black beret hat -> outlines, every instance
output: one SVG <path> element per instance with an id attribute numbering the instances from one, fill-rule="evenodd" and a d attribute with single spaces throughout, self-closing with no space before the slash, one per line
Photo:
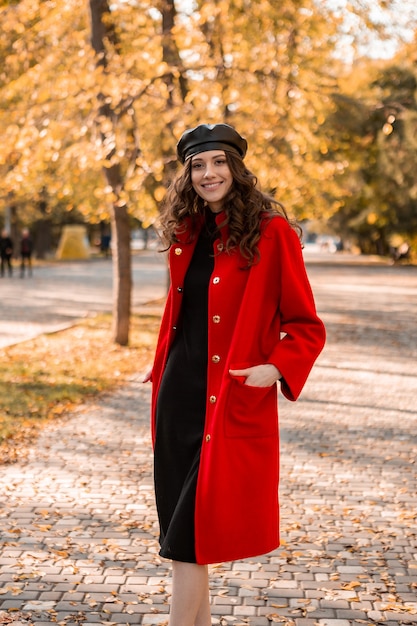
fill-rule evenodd
<path id="1" fill-rule="evenodd" d="M 218 149 L 233 152 L 243 159 L 247 150 L 247 142 L 231 125 L 220 123 L 222 124 L 201 124 L 194 128 L 184 132 L 177 145 L 177 153 L 179 161 L 183 163 L 189 158 L 202 152 Z"/>

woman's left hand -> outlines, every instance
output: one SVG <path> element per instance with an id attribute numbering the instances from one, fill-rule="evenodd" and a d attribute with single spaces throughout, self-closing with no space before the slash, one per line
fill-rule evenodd
<path id="1" fill-rule="evenodd" d="M 242 376 L 246 377 L 245 384 L 250 386 L 259 387 L 265 387 L 272 386 L 275 382 L 281 378 L 281 374 L 275 366 L 271 364 L 263 364 L 243 369 L 235 370 L 229 370 L 229 373 L 233 376 Z"/>

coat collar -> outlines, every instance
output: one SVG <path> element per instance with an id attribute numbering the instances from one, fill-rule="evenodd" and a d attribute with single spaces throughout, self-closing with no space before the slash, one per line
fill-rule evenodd
<path id="1" fill-rule="evenodd" d="M 177 241 L 182 244 L 191 243 L 190 236 L 192 225 L 192 218 L 188 216 L 184 220 L 181 227 L 177 230 L 176 235 Z M 204 215 L 198 215 L 195 219 L 195 234 L 197 239 L 204 223 Z M 227 240 L 229 235 L 229 228 L 227 223 L 220 230 L 220 235 L 224 244 Z M 226 211 L 222 211 L 216 214 L 215 219 L 217 226 L 221 225 L 226 219 Z"/>

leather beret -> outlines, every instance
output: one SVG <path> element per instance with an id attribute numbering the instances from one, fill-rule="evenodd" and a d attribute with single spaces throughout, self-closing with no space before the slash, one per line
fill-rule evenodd
<path id="1" fill-rule="evenodd" d="M 246 154 L 247 148 L 247 142 L 231 125 L 220 123 L 222 124 L 202 124 L 192 129 L 185 131 L 181 137 L 177 145 L 177 155 L 180 162 L 183 163 L 189 158 L 199 153 L 211 150 L 221 150 L 233 152 L 243 159 Z"/>

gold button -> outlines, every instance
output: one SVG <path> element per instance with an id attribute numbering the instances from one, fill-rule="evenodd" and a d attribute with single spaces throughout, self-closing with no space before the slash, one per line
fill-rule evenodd
<path id="1" fill-rule="evenodd" d="M 224 247 L 223 243 L 219 243 L 218 245 L 217 243 L 217 249 L 219 252 L 223 251 Z"/>
<path id="2" fill-rule="evenodd" d="M 220 278 L 218 277 L 214 277 L 213 280 L 213 284 L 218 284 L 220 282 Z"/>
<path id="3" fill-rule="evenodd" d="M 211 438 L 211 435 L 209 434 L 207 434 L 205 438 L 206 442 L 209 442 Z"/>
<path id="4" fill-rule="evenodd" d="M 220 356 L 218 355 L 213 355 L 211 359 L 213 363 L 218 363 L 220 360 Z"/>
<path id="5" fill-rule="evenodd" d="M 174 251 L 177 256 L 181 255 L 183 251 L 182 250 L 181 248 L 177 247 Z"/>
<path id="6" fill-rule="evenodd" d="M 209 399 L 210 403 L 214 404 L 215 403 L 217 399 L 215 395 L 211 395 Z"/>
<path id="7" fill-rule="evenodd" d="M 214 315 L 212 318 L 213 322 L 217 324 L 218 323 L 220 322 L 220 316 L 218 315 Z"/>

